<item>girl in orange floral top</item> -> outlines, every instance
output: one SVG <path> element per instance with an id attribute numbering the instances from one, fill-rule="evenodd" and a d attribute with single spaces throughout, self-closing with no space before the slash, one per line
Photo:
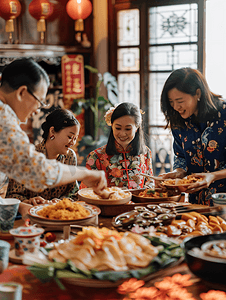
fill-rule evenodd
<path id="1" fill-rule="evenodd" d="M 105 115 L 106 122 L 111 128 L 111 129 L 107 145 L 101 147 L 91 152 L 88 156 L 86 162 L 86 168 L 93 170 L 104 170 L 106 175 L 108 187 L 114 186 L 130 188 L 143 188 L 148 180 L 138 174 L 141 173 L 152 175 L 152 158 L 151 151 L 145 144 L 144 139 L 144 135 L 142 127 L 142 116 L 138 107 L 133 104 L 124 102 L 115 107 L 110 108 Z M 80 188 L 86 187 L 82 182 Z"/>
<path id="2" fill-rule="evenodd" d="M 210 90 L 204 76 L 197 70 L 189 68 L 182 68 L 172 72 L 164 85 L 161 97 L 161 107 L 167 121 L 167 125 L 171 128 L 174 139 L 174 151 L 175 155 L 174 166 L 174 171 L 163 175 L 162 178 L 182 178 L 187 175 L 194 174 L 201 176 L 203 180 L 192 184 L 187 188 L 186 192 L 191 194 L 189 196 L 189 201 L 193 203 L 212 205 L 212 193 L 226 192 L 226 104 L 220 95 L 213 94 Z"/>

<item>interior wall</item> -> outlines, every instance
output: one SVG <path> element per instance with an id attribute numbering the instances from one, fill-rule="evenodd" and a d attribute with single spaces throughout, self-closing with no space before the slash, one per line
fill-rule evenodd
<path id="1" fill-rule="evenodd" d="M 99 71 L 99 72 L 103 74 L 104 72 L 108 71 L 108 24 L 107 13 L 108 5 L 106 0 L 93 0 L 93 12 L 94 42 L 94 60 L 95 66 Z"/>

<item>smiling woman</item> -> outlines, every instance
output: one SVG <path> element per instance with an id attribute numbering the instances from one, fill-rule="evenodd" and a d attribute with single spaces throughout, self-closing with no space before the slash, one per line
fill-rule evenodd
<path id="1" fill-rule="evenodd" d="M 141 173 L 145 173 L 152 176 L 152 159 L 151 150 L 145 145 L 143 129 L 142 128 L 142 115 L 138 107 L 132 103 L 123 102 L 114 108 L 110 108 L 106 113 L 105 118 L 107 125 L 111 126 L 110 134 L 106 145 L 95 150 L 90 153 L 87 158 L 86 167 L 92 170 L 104 170 L 107 177 L 108 187 L 114 186 L 130 188 L 143 188 L 147 184 L 151 182 L 139 174 Z M 80 187 L 82 188 L 87 187 L 82 183 Z"/>
<path id="2" fill-rule="evenodd" d="M 172 72 L 166 81 L 163 88 L 161 96 L 161 109 L 165 116 L 167 122 L 167 126 L 171 128 L 174 139 L 174 145 L 173 145 L 175 157 L 174 164 L 174 171 L 161 175 L 161 179 L 173 178 L 182 178 L 190 174 L 203 179 L 187 186 L 186 192 L 191 194 L 189 196 L 189 201 L 193 203 L 213 205 L 212 196 L 213 193 L 225 191 L 226 183 L 226 173 L 225 169 L 226 161 L 226 132 L 225 128 L 226 110 L 226 105 L 221 96 L 211 92 L 203 75 L 197 70 L 189 68 L 182 68 Z"/>
<path id="3" fill-rule="evenodd" d="M 69 165 L 77 165 L 77 160 L 75 152 L 69 148 L 74 145 L 79 134 L 80 127 L 79 123 L 71 111 L 64 109 L 55 109 L 46 117 L 46 121 L 42 124 L 43 136 L 42 134 L 43 139 L 41 143 L 36 146 L 36 150 L 44 154 L 47 158 L 56 160 Z M 40 193 L 35 192 L 25 188 L 25 186 L 12 179 L 10 179 L 8 187 L 7 196 L 9 198 L 16 198 L 26 203 L 32 204 L 34 205 L 46 203 L 50 200 L 53 202 L 68 196 L 73 191 L 78 190 L 78 185 L 76 181 L 67 185 L 63 185 L 53 189 L 47 189 Z"/>

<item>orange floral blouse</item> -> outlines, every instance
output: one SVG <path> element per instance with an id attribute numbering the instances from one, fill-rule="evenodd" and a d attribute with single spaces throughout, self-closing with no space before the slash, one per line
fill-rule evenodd
<path id="1" fill-rule="evenodd" d="M 130 155 L 130 148 L 124 150 L 120 145 L 116 143 L 116 148 L 119 154 L 115 155 L 108 155 L 106 152 L 106 145 L 92 151 L 87 157 L 86 163 L 86 167 L 91 170 L 105 170 L 108 187 L 114 186 L 130 188 L 143 188 L 147 180 L 143 176 L 139 176 L 139 173 L 145 173 L 153 176 L 152 165 L 152 157 L 151 150 L 146 146 L 146 153 L 135 156 Z M 79 188 L 84 188 L 86 187 L 82 182 Z"/>

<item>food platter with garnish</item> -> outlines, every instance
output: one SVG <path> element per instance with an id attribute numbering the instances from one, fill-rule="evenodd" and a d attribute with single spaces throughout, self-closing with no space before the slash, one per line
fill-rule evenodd
<path id="1" fill-rule="evenodd" d="M 61 284 L 65 283 L 80 286 L 105 288 L 118 286 L 126 279 L 133 277 L 147 281 L 156 276 L 159 276 L 164 269 L 178 264 L 184 259 L 183 252 L 179 245 L 167 239 L 162 240 L 161 238 L 141 236 L 130 232 L 120 232 L 116 230 L 111 230 L 105 227 L 100 228 L 89 226 L 82 228 L 82 231 L 78 232 L 75 238 L 59 244 L 48 252 L 47 261 L 36 260 L 34 257 L 26 256 L 22 263 L 30 265 L 29 270 L 38 278 L 45 277 L 46 282 L 54 279 Z"/>

